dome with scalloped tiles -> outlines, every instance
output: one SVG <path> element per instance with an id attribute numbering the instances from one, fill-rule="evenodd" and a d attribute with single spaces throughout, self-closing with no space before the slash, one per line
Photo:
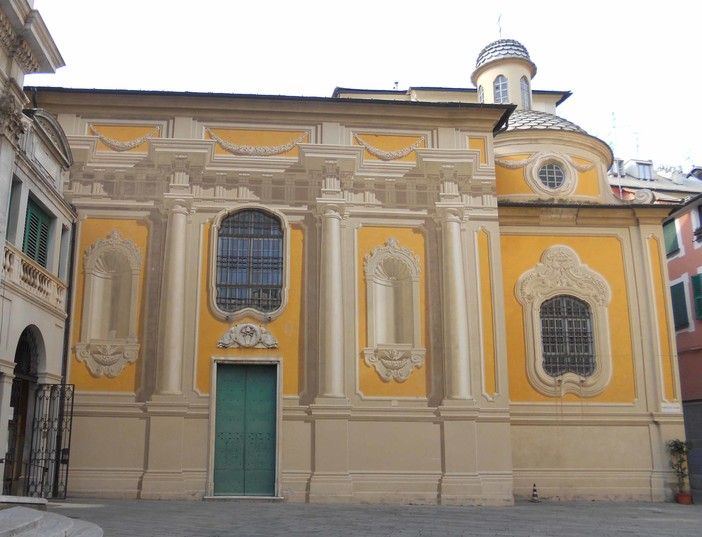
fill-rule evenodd
<path id="1" fill-rule="evenodd" d="M 510 39 L 500 39 L 489 44 L 480 52 L 476 61 L 475 71 L 483 66 L 493 61 L 505 59 L 519 59 L 527 61 L 530 65 L 532 69 L 532 78 L 536 73 L 536 66 L 531 60 L 528 52 L 525 46 L 516 40 Z"/>
<path id="2" fill-rule="evenodd" d="M 535 129 L 546 130 L 556 130 L 576 132 L 587 134 L 585 130 L 575 124 L 556 115 L 534 110 L 530 110 L 518 109 L 513 112 L 509 119 L 507 131 Z"/>

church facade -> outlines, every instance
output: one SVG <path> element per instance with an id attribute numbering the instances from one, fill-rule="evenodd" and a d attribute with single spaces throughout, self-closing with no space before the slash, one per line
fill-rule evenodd
<path id="1" fill-rule="evenodd" d="M 36 88 L 36 105 L 54 115 L 66 133 L 74 161 L 63 192 L 78 214 L 72 297 L 69 380 L 75 387 L 69 494 L 143 498 L 276 497 L 292 501 L 511 504 L 516 496 L 530 496 L 535 483 L 541 497 L 665 500 L 672 482 L 664 441 L 684 435 L 662 225 L 669 210 L 641 197 L 625 202 L 613 196 L 606 177 L 613 158 L 608 145 L 554 114 L 569 93 L 531 90 L 536 68 L 521 43 L 501 39 L 481 51 L 472 79 L 477 89 L 416 88 L 389 92 L 337 89 L 332 98 L 311 98 Z"/>

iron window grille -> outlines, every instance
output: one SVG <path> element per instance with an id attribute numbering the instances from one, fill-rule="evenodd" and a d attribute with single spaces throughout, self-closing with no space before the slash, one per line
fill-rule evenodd
<path id="1" fill-rule="evenodd" d="M 563 170 L 559 165 L 553 163 L 549 163 L 544 165 L 539 169 L 538 174 L 539 179 L 544 186 L 551 189 L 556 189 L 561 187 L 565 180 L 565 174 Z"/>
<path id="2" fill-rule="evenodd" d="M 566 295 L 560 295 L 545 301 L 540 309 L 543 361 L 544 370 L 549 375 L 556 377 L 571 372 L 582 377 L 589 377 L 595 372 L 595 361 L 591 312 L 590 307 L 587 303 L 574 297 Z"/>
<path id="3" fill-rule="evenodd" d="M 278 309 L 282 303 L 283 277 L 283 231 L 281 223 L 277 218 L 261 210 L 252 209 L 239 211 L 223 219 L 220 226 L 217 242 L 216 303 L 223 312 L 232 313 L 247 308 L 251 308 L 267 313 Z"/>

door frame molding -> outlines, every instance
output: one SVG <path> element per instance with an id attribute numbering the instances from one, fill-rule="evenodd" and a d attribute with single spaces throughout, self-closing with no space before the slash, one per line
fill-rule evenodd
<path id="1" fill-rule="evenodd" d="M 275 458 L 275 469 L 274 498 L 281 498 L 280 480 L 282 451 L 281 446 L 282 414 L 282 356 L 213 356 L 211 360 L 211 377 L 209 403 L 209 440 L 207 474 L 207 479 L 205 493 L 205 498 L 209 499 L 234 498 L 252 499 L 271 498 L 264 496 L 230 496 L 214 495 L 214 471 L 216 412 L 216 397 L 217 375 L 219 365 L 270 365 L 276 367 L 276 405 Z"/>

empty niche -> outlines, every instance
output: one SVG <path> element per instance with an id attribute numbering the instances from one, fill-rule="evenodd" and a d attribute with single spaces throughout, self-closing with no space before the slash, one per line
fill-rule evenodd
<path id="1" fill-rule="evenodd" d="M 364 359 L 366 364 L 375 368 L 380 377 L 386 381 L 394 380 L 400 382 L 406 380 L 414 369 L 424 364 L 425 350 L 420 347 L 421 341 L 419 291 L 420 267 L 418 256 L 406 247 L 400 247 L 397 239 L 389 238 L 384 245 L 375 248 L 363 258 L 367 297 L 367 337 L 368 347 L 364 349 Z"/>
<path id="2" fill-rule="evenodd" d="M 80 342 L 76 346 L 78 360 L 85 363 L 92 375 L 114 377 L 118 375 L 128 363 L 133 363 L 138 357 L 139 344 L 136 335 L 136 324 L 139 276 L 141 269 L 141 251 L 130 239 L 122 239 L 119 231 L 113 229 L 105 239 L 100 239 L 87 249 L 84 256 L 84 292 Z"/>

